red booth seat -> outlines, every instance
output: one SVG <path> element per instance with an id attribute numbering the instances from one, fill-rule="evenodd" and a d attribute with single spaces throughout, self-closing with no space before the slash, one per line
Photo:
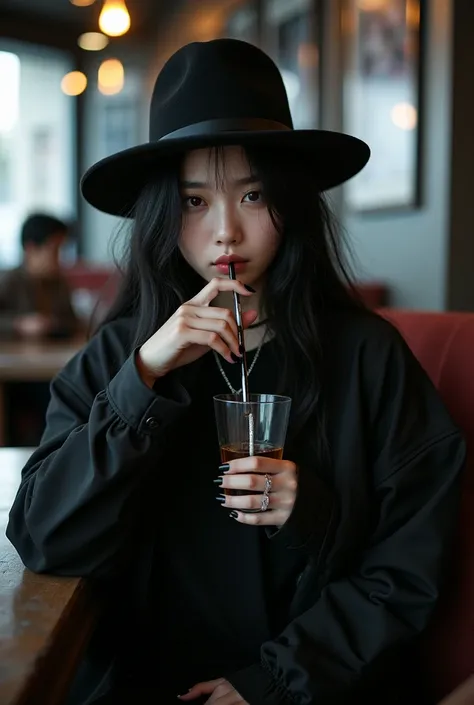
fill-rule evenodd
<path id="1" fill-rule="evenodd" d="M 354 287 L 357 293 L 368 308 L 374 309 L 389 306 L 389 288 L 385 283 L 376 281 L 372 282 L 368 281 L 366 282 L 355 282 Z"/>
<path id="2" fill-rule="evenodd" d="M 435 616 L 421 643 L 419 652 L 424 681 L 434 702 L 438 702 L 474 673 L 474 313 L 427 313 L 386 309 L 379 312 L 397 327 L 439 391 L 454 420 L 464 433 L 468 448 L 467 465 L 463 480 L 463 488 L 458 531 L 453 554 L 452 571 L 448 578 L 448 585 L 438 604 Z"/>

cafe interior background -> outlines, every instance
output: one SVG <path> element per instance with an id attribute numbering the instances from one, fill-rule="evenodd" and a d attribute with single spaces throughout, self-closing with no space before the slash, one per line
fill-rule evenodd
<path id="1" fill-rule="evenodd" d="M 73 237 L 61 255 L 76 312 L 85 321 L 103 314 L 114 298 L 117 280 L 114 258 L 120 259 L 121 245 L 128 234 L 129 222 L 93 210 L 80 195 L 79 182 L 84 171 L 99 158 L 148 140 L 148 107 L 155 76 L 169 56 L 186 42 L 225 36 L 252 41 L 270 54 L 282 71 L 296 128 L 340 129 L 368 141 L 373 157 L 363 172 L 344 186 L 328 194 L 348 243 L 348 256 L 359 291 L 369 306 L 424 311 L 474 311 L 474 276 L 473 202 L 470 185 L 473 156 L 471 81 L 474 57 L 468 28 L 474 26 L 473 2 L 466 0 L 173 0 L 0 0 L 0 271 L 17 267 L 21 260 L 20 227 L 30 212 L 43 211 L 73 224 Z M 9 356 L 19 360 L 16 349 L 8 349 L 0 339 L 0 406 L 4 377 L 14 383 L 16 372 L 6 372 Z M 1 429 L 8 408 L 0 414 L 0 444 L 8 441 Z M 32 363 L 25 351 L 25 364 Z"/>
<path id="2" fill-rule="evenodd" d="M 91 209 L 77 190 L 80 176 L 89 165 L 108 154 L 147 140 L 149 95 L 157 72 L 169 55 L 186 42 L 228 36 L 246 39 L 268 51 L 283 72 L 296 126 L 343 130 L 365 139 L 372 148 L 372 160 L 362 174 L 330 196 L 349 239 L 354 271 L 371 303 L 420 310 L 474 310 L 474 250 L 472 200 L 468 189 L 473 152 L 471 91 L 472 46 L 467 33 L 473 25 L 472 2 L 445 0 L 167 0 L 1 0 L 0 9 L 0 269 L 15 266 L 20 260 L 19 228 L 28 213 L 38 208 L 75 222 L 76 243 L 63 254 L 65 265 L 91 269 L 91 276 L 73 280 L 75 305 L 85 313 L 91 306 L 102 280 L 99 273 L 112 267 L 112 243 L 119 239 L 120 221 Z M 114 28 L 113 11 L 125 10 L 130 26 Z"/>
<path id="3" fill-rule="evenodd" d="M 0 17 L 0 270 L 17 266 L 21 257 L 19 234 L 23 220 L 31 211 L 42 210 L 74 223 L 74 239 L 62 255 L 73 293 L 73 303 L 80 316 L 88 317 L 113 270 L 113 256 L 120 253 L 120 238 L 127 237 L 127 224 L 93 209 L 81 198 L 78 186 L 81 175 L 94 161 L 147 139 L 149 98 L 156 74 L 170 54 L 186 42 L 228 36 L 252 41 L 271 54 L 283 73 L 296 128 L 342 129 L 369 142 L 373 157 L 365 170 L 343 188 L 329 194 L 348 239 L 352 264 L 359 288 L 369 305 L 424 310 L 474 310 L 474 250 L 472 200 L 468 189 L 473 152 L 471 90 L 462 90 L 471 77 L 472 50 L 464 35 L 472 17 L 472 3 L 435 0 L 225 0 L 162 2 L 151 0 L 1 0 Z"/>

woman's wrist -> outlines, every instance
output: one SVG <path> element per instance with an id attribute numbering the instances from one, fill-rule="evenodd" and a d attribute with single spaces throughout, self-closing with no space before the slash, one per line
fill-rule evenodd
<path id="1" fill-rule="evenodd" d="M 144 362 L 140 353 L 142 351 L 138 350 L 135 356 L 135 361 L 137 369 L 142 380 L 151 390 L 155 384 L 156 378 Z"/>

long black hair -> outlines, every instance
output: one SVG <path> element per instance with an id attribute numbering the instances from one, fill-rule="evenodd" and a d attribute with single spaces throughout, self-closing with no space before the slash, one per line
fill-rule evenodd
<path id="1" fill-rule="evenodd" d="M 356 309 L 363 307 L 351 283 L 351 277 L 344 262 L 344 242 L 325 198 L 319 193 L 309 164 L 303 163 L 301 155 L 277 153 L 258 148 L 245 150 L 251 172 L 262 183 L 263 193 L 274 223 L 281 235 L 280 247 L 266 275 L 265 289 L 262 293 L 263 308 L 274 333 L 281 369 L 281 390 L 275 390 L 292 396 L 292 428 L 296 434 L 314 414 L 321 420 L 325 410 L 320 406 L 325 345 L 323 323 L 325 316 L 336 308 Z M 206 283 L 183 258 L 178 246 L 182 220 L 182 199 L 179 186 L 182 161 L 175 159 L 160 169 L 143 190 L 135 206 L 132 231 L 122 268 L 123 277 L 117 297 L 102 324 L 124 317 L 132 317 L 134 326 L 133 348 L 140 346 L 186 301 L 193 297 Z M 223 163 L 222 149 L 216 148 L 210 153 L 215 156 L 216 178 Z"/>

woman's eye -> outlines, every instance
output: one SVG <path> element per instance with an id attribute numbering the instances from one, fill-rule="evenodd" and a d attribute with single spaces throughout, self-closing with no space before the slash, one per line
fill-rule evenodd
<path id="1" fill-rule="evenodd" d="M 244 200 L 246 200 L 253 203 L 258 202 L 262 200 L 262 195 L 260 191 L 251 191 L 245 195 Z"/>
<path id="2" fill-rule="evenodd" d="M 202 198 L 193 196 L 185 199 L 185 204 L 191 207 L 191 208 L 195 208 L 200 207 L 204 203 Z"/>

